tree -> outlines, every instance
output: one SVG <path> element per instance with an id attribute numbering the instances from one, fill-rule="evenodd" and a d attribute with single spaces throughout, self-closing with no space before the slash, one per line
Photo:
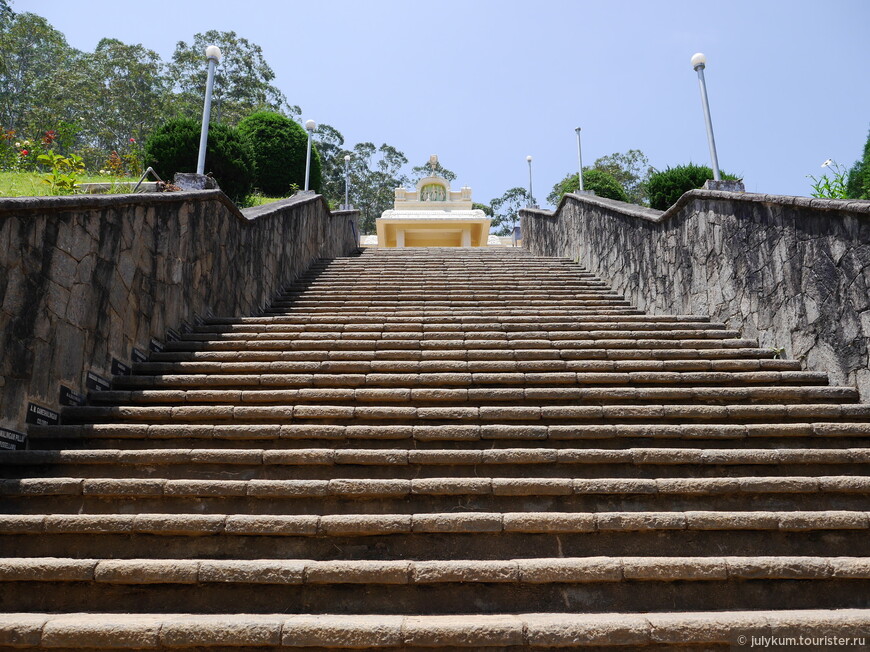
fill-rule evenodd
<path id="1" fill-rule="evenodd" d="M 864 146 L 863 157 L 856 162 L 849 172 L 847 184 L 847 193 L 849 198 L 858 199 L 870 199 L 870 133 Z"/>
<path id="2" fill-rule="evenodd" d="M 178 42 L 169 67 L 169 73 L 178 94 L 173 103 L 185 115 L 196 117 L 201 111 L 207 78 L 204 52 L 207 45 L 216 45 L 221 49 L 223 56 L 216 69 L 214 87 L 212 121 L 234 125 L 247 115 L 262 110 L 269 110 L 280 113 L 292 112 L 299 107 L 290 107 L 283 93 L 271 83 L 275 74 L 264 58 L 261 47 L 239 36 L 233 31 L 226 32 L 210 30 L 194 36 L 191 44 L 182 41 Z"/>
<path id="3" fill-rule="evenodd" d="M 59 120 L 77 120 L 79 114 L 71 99 L 76 96 L 71 89 L 81 70 L 78 64 L 79 53 L 68 45 L 63 34 L 56 30 L 43 18 L 31 13 L 21 13 L 5 18 L 0 26 L 0 123 L 6 130 L 14 130 L 22 136 L 37 136 L 56 127 Z"/>
<path id="4" fill-rule="evenodd" d="M 384 144 L 377 148 L 370 141 L 354 145 L 350 160 L 351 194 L 352 202 L 361 214 L 360 230 L 364 234 L 372 234 L 375 230 L 375 221 L 386 210 L 392 208 L 394 201 L 396 188 L 407 184 L 408 179 L 401 171 L 408 161 L 404 154 L 392 146 Z"/>
<path id="5" fill-rule="evenodd" d="M 318 124 L 312 136 L 317 146 L 317 150 L 320 156 L 321 170 L 321 193 L 332 207 L 336 207 L 344 203 L 344 185 L 345 167 L 344 156 L 350 153 L 343 148 L 344 142 L 344 137 L 338 130 L 327 124 Z"/>
<path id="6" fill-rule="evenodd" d="M 415 183 L 421 179 L 432 175 L 433 171 L 430 163 L 428 161 L 424 164 L 419 166 L 412 167 L 411 183 Z M 443 167 L 439 160 L 435 167 L 434 174 L 443 178 L 450 182 L 454 181 L 457 177 L 455 173 Z"/>
<path id="7" fill-rule="evenodd" d="M 254 186 L 269 196 L 286 196 L 290 194 L 293 186 L 303 189 L 305 180 L 308 134 L 304 128 L 288 117 L 271 111 L 261 111 L 244 118 L 238 125 L 239 132 L 251 151 Z M 310 175 L 310 188 L 320 190 L 321 174 L 320 162 L 316 155 L 316 149 L 313 148 Z"/>
<path id="8" fill-rule="evenodd" d="M 90 140 L 95 148 L 106 151 L 115 151 L 122 155 L 125 151 L 139 151 L 140 143 L 144 143 L 158 117 L 164 113 L 169 86 L 164 73 L 164 65 L 156 52 L 144 48 L 141 44 L 129 45 L 115 39 L 106 39 L 100 41 L 93 54 L 83 55 L 82 61 L 87 73 L 87 84 L 80 96 L 86 118 L 83 122 L 82 135 Z"/>
<path id="9" fill-rule="evenodd" d="M 621 184 L 608 173 L 599 169 L 591 168 L 584 168 L 583 178 L 584 190 L 593 191 L 596 196 L 627 202 L 628 198 L 626 193 Z M 579 188 L 578 174 L 569 174 L 554 186 L 546 200 L 554 206 L 560 204 L 563 194 L 576 192 Z"/>
<path id="10" fill-rule="evenodd" d="M 530 203 L 528 191 L 521 187 L 515 187 L 506 191 L 501 197 L 494 199 L 490 202 L 493 218 L 490 227 L 496 229 L 495 234 L 501 236 L 507 236 L 512 234 L 514 229 L 518 224 L 518 212 Z"/>
<path id="11" fill-rule="evenodd" d="M 651 174 L 655 171 L 642 151 L 635 149 L 631 149 L 624 153 L 616 153 L 596 159 L 591 168 L 608 173 L 617 182 L 621 185 L 627 197 L 624 201 L 642 205 L 648 205 L 648 194 L 646 186 Z"/>

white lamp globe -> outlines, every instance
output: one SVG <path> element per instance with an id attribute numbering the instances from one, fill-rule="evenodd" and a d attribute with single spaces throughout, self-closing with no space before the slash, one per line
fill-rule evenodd
<path id="1" fill-rule="evenodd" d="M 532 156 L 530 155 L 529 154 L 526 158 L 527 162 L 531 162 L 532 160 Z"/>
<path id="2" fill-rule="evenodd" d="M 316 128 L 316 122 L 313 120 L 307 120 L 305 124 L 305 129 L 309 131 L 314 131 Z"/>
<path id="3" fill-rule="evenodd" d="M 205 52 L 207 59 L 213 59 L 217 62 L 220 62 L 222 55 L 221 51 L 219 47 L 215 45 L 210 45 L 206 48 Z"/>
<path id="4" fill-rule="evenodd" d="M 344 159 L 346 163 L 350 161 L 350 155 L 346 155 L 345 154 Z"/>
<path id="5" fill-rule="evenodd" d="M 691 64 L 694 69 L 700 66 L 705 66 L 706 62 L 706 58 L 704 54 L 699 52 L 693 55 L 691 59 Z"/>

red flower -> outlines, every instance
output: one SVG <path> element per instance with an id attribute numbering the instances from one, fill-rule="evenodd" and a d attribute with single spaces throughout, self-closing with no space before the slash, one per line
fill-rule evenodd
<path id="1" fill-rule="evenodd" d="M 42 140 L 42 143 L 46 145 L 51 145 L 57 137 L 56 130 L 50 130 L 45 132 L 45 135 Z"/>
<path id="2" fill-rule="evenodd" d="M 26 150 L 22 150 L 20 153 L 21 156 L 26 156 L 29 154 L 28 150 L 24 149 Z"/>
<path id="3" fill-rule="evenodd" d="M 130 143 L 135 143 L 136 141 L 135 139 L 131 137 L 129 140 Z"/>

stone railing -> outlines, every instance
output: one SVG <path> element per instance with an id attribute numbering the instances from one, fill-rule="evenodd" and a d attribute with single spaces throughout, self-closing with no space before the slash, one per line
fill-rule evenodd
<path id="1" fill-rule="evenodd" d="M 802 360 L 806 368 L 828 372 L 833 383 L 858 386 L 863 401 L 870 401 L 870 371 L 867 364 L 870 345 L 870 201 L 849 201 L 698 190 L 687 193 L 665 213 L 594 196 L 566 195 L 555 212 L 527 210 L 521 212 L 523 245 L 538 255 L 571 257 L 596 273 L 643 310 L 655 314 L 673 313 L 708 315 L 790 358 Z"/>
<path id="2" fill-rule="evenodd" d="M 253 314 L 265 307 L 279 291 L 318 259 L 351 254 L 358 246 L 357 212 L 331 212 L 318 194 L 300 197 L 241 211 L 221 192 L 216 190 L 164 194 L 22 198 L 0 200 L 0 390 L 0 428 L 22 429 L 32 403 L 50 409 L 41 415 L 49 420 L 64 396 L 75 403 L 91 387 L 117 372 L 123 373 L 131 363 L 207 315 L 234 316 Z"/>

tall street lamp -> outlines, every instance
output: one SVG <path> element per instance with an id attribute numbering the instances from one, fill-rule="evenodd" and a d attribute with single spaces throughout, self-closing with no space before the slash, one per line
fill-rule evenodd
<path id="1" fill-rule="evenodd" d="M 349 199 L 349 168 L 350 154 L 344 156 L 345 166 L 345 201 L 344 210 L 350 210 Z"/>
<path id="2" fill-rule="evenodd" d="M 208 62 L 208 71 L 200 139 L 197 167 L 196 174 L 204 175 L 206 150 L 209 126 L 212 96 L 216 66 L 219 62 L 222 56 L 221 50 L 216 45 L 211 45 L 206 48 L 205 52 Z"/>
<path id="3" fill-rule="evenodd" d="M 691 61 L 692 67 L 698 74 L 702 104 L 706 126 L 708 142 L 711 156 L 714 180 L 719 182 L 721 179 L 710 113 L 707 93 L 704 72 L 706 61 L 706 56 L 702 53 L 697 53 L 692 56 Z"/>
<path id="4" fill-rule="evenodd" d="M 578 161 L 578 189 L 581 193 L 584 192 L 583 179 L 582 163 L 581 148 L 581 128 L 576 126 L 575 131 L 577 139 Z"/>
<path id="5" fill-rule="evenodd" d="M 316 128 L 316 124 L 314 120 L 308 120 L 305 124 L 305 128 L 308 133 L 306 165 L 304 191 L 308 192 L 309 188 L 310 172 L 311 160 L 312 138 L 313 132 Z"/>
<path id="6" fill-rule="evenodd" d="M 528 207 L 533 207 L 532 177 L 532 155 L 527 155 L 526 159 L 528 163 L 529 171 L 529 192 Z"/>

